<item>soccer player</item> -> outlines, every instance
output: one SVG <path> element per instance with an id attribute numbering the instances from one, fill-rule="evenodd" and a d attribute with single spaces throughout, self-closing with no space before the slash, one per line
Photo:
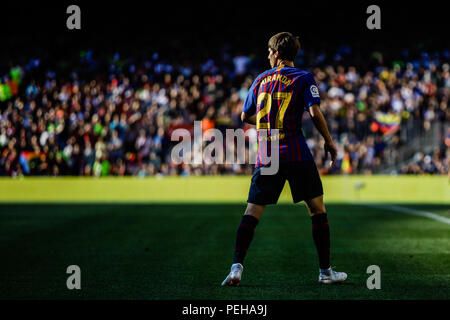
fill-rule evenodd
<path id="1" fill-rule="evenodd" d="M 260 138 L 260 130 L 267 130 L 267 137 L 274 138 L 270 133 L 270 129 L 278 129 L 279 153 L 279 169 L 275 175 L 261 175 L 261 168 L 270 165 L 270 161 L 263 154 L 259 140 L 257 157 L 247 202 L 247 207 L 237 231 L 233 263 L 229 274 L 222 283 L 223 286 L 238 286 L 242 276 L 244 258 L 254 236 L 254 232 L 266 205 L 276 204 L 287 179 L 289 183 L 294 203 L 305 201 L 312 221 L 312 234 L 319 258 L 319 273 L 318 282 L 327 284 L 343 282 L 348 277 L 346 273 L 334 271 L 330 265 L 330 233 L 326 210 L 323 201 L 323 192 L 322 183 L 312 155 L 306 143 L 301 126 L 302 115 L 304 110 L 308 111 L 315 126 L 325 140 L 324 149 L 326 154 L 331 154 L 331 166 L 336 158 L 337 151 L 320 108 L 319 90 L 312 74 L 294 67 L 294 61 L 300 49 L 299 40 L 290 33 L 282 32 L 271 37 L 268 43 L 269 59 L 272 68 L 259 75 L 252 84 L 244 104 L 241 120 L 255 125 Z"/>

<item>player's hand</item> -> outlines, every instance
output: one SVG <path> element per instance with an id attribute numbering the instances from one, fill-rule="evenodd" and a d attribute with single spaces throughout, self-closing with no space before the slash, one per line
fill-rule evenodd
<path id="1" fill-rule="evenodd" d="M 325 151 L 325 155 L 327 158 L 329 152 L 331 157 L 331 161 L 330 165 L 333 166 L 335 162 L 337 155 L 337 149 L 333 142 L 325 142 L 324 147 Z"/>

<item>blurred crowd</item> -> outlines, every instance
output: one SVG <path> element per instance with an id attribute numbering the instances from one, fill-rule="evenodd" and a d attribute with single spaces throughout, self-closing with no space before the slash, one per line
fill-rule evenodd
<path id="1" fill-rule="evenodd" d="M 402 166 L 400 173 L 405 174 L 448 174 L 449 161 L 450 157 L 450 128 L 448 128 L 446 133 L 444 145 L 446 146 L 446 149 L 437 147 L 432 152 L 426 153 L 421 152 L 417 152 L 411 160 L 406 165 Z M 442 161 L 445 156 L 446 161 Z"/>
<path id="2" fill-rule="evenodd" d="M 63 72 L 38 59 L 31 59 L 28 64 L 14 66 L 0 79 L 0 175 L 16 176 L 25 175 L 143 176 L 164 175 L 251 174 L 252 166 L 248 164 L 215 164 L 207 165 L 175 164 L 171 159 L 171 149 L 176 142 L 171 142 L 170 135 L 177 127 L 192 130 L 194 121 L 200 121 L 204 131 L 213 127 L 224 132 L 228 128 L 243 128 L 254 134 L 254 127 L 241 123 L 240 116 L 243 102 L 256 75 L 268 68 L 268 63 L 263 59 L 244 53 L 229 54 L 225 49 L 220 57 L 194 63 L 186 60 L 170 61 L 156 52 L 143 59 L 136 60 L 116 53 L 107 59 L 96 57 L 94 51 L 83 51 L 74 59 L 67 61 Z M 425 134 L 435 125 L 447 126 L 450 120 L 448 105 L 450 94 L 449 52 L 425 53 L 414 59 L 405 54 L 389 64 L 384 62 L 382 53 L 375 52 L 368 58 L 371 62 L 363 67 L 341 62 L 352 48 L 342 47 L 334 55 L 316 54 L 312 56 L 299 55 L 296 65 L 313 72 L 321 94 L 321 107 L 338 147 L 338 160 L 334 167 L 330 168 L 323 151 L 323 141 L 305 111 L 303 127 L 307 140 L 322 174 L 370 174 L 378 172 L 385 166 L 385 153 L 387 149 L 399 149 L 411 142 L 402 140 L 401 130 L 410 120 L 419 125 L 418 134 Z M 418 153 L 410 164 L 398 169 L 398 173 L 413 174 L 447 174 L 450 160 L 450 138 L 444 135 L 432 154 Z"/>

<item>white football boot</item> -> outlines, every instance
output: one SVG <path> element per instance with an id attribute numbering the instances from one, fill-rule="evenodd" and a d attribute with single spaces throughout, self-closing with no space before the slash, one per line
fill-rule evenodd
<path id="1" fill-rule="evenodd" d="M 329 269 L 324 272 L 320 272 L 318 282 L 321 283 L 325 284 L 340 283 L 344 282 L 347 278 L 347 274 L 343 272 L 337 272 L 332 269 L 332 267 L 329 268 Z"/>
<path id="2" fill-rule="evenodd" d="M 236 263 L 231 266 L 231 270 L 229 274 L 222 283 L 221 285 L 224 286 L 238 286 L 241 280 L 243 269 L 243 265 L 239 263 Z"/>

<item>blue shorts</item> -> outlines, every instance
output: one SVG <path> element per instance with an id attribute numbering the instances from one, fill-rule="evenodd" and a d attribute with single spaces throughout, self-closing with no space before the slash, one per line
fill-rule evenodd
<path id="1" fill-rule="evenodd" d="M 248 198 L 247 202 L 260 205 L 276 204 L 285 184 L 286 180 L 288 180 L 293 200 L 294 203 L 315 198 L 323 194 L 323 186 L 316 166 L 314 161 L 303 161 L 297 162 L 280 163 L 279 171 L 274 175 L 261 175 L 261 168 L 255 168 L 253 174 Z"/>

